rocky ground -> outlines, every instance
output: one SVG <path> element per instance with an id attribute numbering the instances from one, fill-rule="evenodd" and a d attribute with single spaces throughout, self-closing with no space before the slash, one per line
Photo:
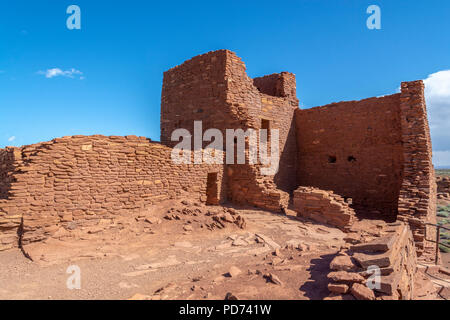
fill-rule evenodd
<path id="1" fill-rule="evenodd" d="M 210 206 L 175 200 L 162 203 L 148 211 L 134 217 L 118 218 L 100 222 L 95 226 L 71 230 L 60 230 L 55 238 L 43 243 L 24 246 L 24 252 L 14 250 L 0 253 L 0 299 L 226 299 L 323 299 L 329 295 L 327 287 L 330 262 L 348 239 L 374 236 L 381 221 L 358 221 L 354 227 L 368 232 L 344 233 L 338 229 L 296 218 L 289 209 L 286 216 L 252 208 Z M 76 265 L 81 273 L 81 289 L 68 289 L 67 282 L 71 275 L 67 273 L 68 267 Z"/>
<path id="2" fill-rule="evenodd" d="M 101 226 L 78 231 L 79 241 L 71 240 L 76 235 L 64 234 L 58 239 L 52 239 L 43 244 L 25 246 L 24 251 L 33 261 L 25 257 L 19 249 L 0 253 L 0 299 L 123 299 L 141 297 L 156 299 L 224 299 L 229 292 L 241 299 L 320 299 L 326 296 L 326 274 L 330 260 L 342 244 L 345 234 L 336 229 L 300 220 L 288 215 L 277 215 L 265 211 L 250 209 L 236 210 L 232 208 L 208 207 L 198 204 L 173 202 L 163 203 L 145 214 L 127 220 L 100 222 Z M 70 265 L 78 265 L 81 272 L 81 290 L 68 290 L 66 283 L 70 275 L 65 272 Z"/>

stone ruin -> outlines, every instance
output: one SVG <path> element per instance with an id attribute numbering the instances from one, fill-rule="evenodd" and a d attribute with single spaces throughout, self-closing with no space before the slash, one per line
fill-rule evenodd
<path id="1" fill-rule="evenodd" d="M 347 250 L 343 250 L 331 261 L 330 266 L 331 271 L 327 276 L 331 280 L 328 286 L 330 292 L 338 295 L 344 295 L 350 293 L 357 299 L 364 300 L 375 300 L 376 296 L 374 290 L 380 298 L 386 300 L 392 300 L 404 299 L 409 300 L 414 298 L 416 280 L 417 258 L 413 239 L 407 225 L 402 223 L 393 223 L 385 227 L 381 236 L 375 240 L 363 243 L 353 245 Z M 380 276 L 381 280 L 378 288 L 372 290 L 365 285 L 367 276 L 369 276 L 368 270 L 372 266 L 376 266 L 380 267 Z M 336 295 L 330 299 L 336 299 Z"/>
<path id="2" fill-rule="evenodd" d="M 432 161 L 431 143 L 422 81 L 402 82 L 400 93 L 357 101 L 346 101 L 308 109 L 300 109 L 297 97 L 295 75 L 287 72 L 252 79 L 247 75 L 245 65 L 235 53 L 227 50 L 219 50 L 194 57 L 164 73 L 161 106 L 161 143 L 134 136 L 72 136 L 18 148 L 10 147 L 0 150 L 0 251 L 50 239 L 59 228 L 69 228 L 75 223 L 80 226 L 116 215 L 125 216 L 149 207 L 164 200 L 186 197 L 209 204 L 229 202 L 239 205 L 249 205 L 281 213 L 290 207 L 300 215 L 347 230 L 356 219 L 382 219 L 388 222 L 402 222 L 415 245 L 415 254 L 422 260 L 435 260 L 433 244 L 425 239 L 434 235 L 427 223 L 436 223 L 436 186 Z M 182 127 L 194 133 L 194 121 L 202 121 L 204 131 L 213 127 L 225 133 L 225 129 L 279 129 L 280 162 L 279 171 L 273 176 L 260 175 L 262 164 L 173 164 L 170 153 L 177 142 L 171 141 L 172 130 Z M 333 290 L 345 290 L 342 285 Z"/>
<path id="3" fill-rule="evenodd" d="M 438 177 L 436 178 L 437 186 L 437 193 L 438 199 L 446 200 L 450 200 L 450 177 L 446 176 L 444 177 Z"/>

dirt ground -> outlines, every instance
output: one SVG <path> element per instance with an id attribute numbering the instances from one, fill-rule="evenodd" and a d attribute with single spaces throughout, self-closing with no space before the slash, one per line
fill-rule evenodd
<path id="1" fill-rule="evenodd" d="M 50 239 L 44 243 L 25 245 L 22 251 L 18 249 L 0 253 L 0 299 L 131 299 L 221 299 L 229 298 L 262 300 L 267 299 L 323 299 L 329 295 L 327 287 L 330 262 L 345 243 L 344 238 L 349 236 L 338 229 L 297 218 L 289 209 L 286 216 L 252 208 L 243 208 L 212 206 L 174 200 L 162 203 L 143 213 L 133 217 L 116 217 L 88 227 L 75 227 L 71 230 L 59 230 L 56 235 L 57 239 Z M 380 220 L 358 222 L 357 229 L 365 228 L 375 232 Z M 73 266 L 80 271 L 80 289 L 70 289 L 73 285 Z"/>
<path id="2" fill-rule="evenodd" d="M 266 211 L 250 209 L 239 210 L 239 215 L 245 219 L 246 226 L 243 230 L 233 223 L 224 224 L 223 228 L 208 229 L 208 215 L 191 215 L 195 207 L 186 214 L 180 213 L 174 203 L 167 203 L 158 208 L 159 215 L 152 212 L 151 224 L 142 217 L 137 217 L 131 228 L 125 224 L 116 230 L 112 227 L 103 231 L 90 230 L 78 241 L 71 241 L 69 236 L 60 240 L 50 240 L 44 244 L 25 246 L 24 250 L 34 261 L 29 260 L 19 249 L 0 253 L 0 299 L 124 299 L 141 297 L 155 299 L 224 299 L 228 292 L 240 299 L 321 299 L 328 295 L 326 287 L 329 262 L 338 251 L 343 242 L 344 233 L 337 229 L 299 220 L 290 215 L 276 215 Z M 77 265 L 81 273 L 81 289 L 68 289 L 67 282 L 71 274 L 67 273 L 68 266 Z M 197 204 L 199 211 L 226 210 L 220 207 L 205 207 Z"/>

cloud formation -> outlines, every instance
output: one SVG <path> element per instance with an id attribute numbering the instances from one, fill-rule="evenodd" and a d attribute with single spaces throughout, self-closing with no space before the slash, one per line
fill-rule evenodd
<path id="1" fill-rule="evenodd" d="M 12 136 L 8 138 L 8 142 L 12 142 L 16 140 L 16 137 L 14 136 Z"/>
<path id="2" fill-rule="evenodd" d="M 433 147 L 434 153 L 434 162 L 436 166 L 450 165 L 450 70 L 444 70 L 429 75 L 424 81 L 425 85 L 425 92 Z"/>
<path id="3" fill-rule="evenodd" d="M 85 79 L 84 78 L 83 73 L 80 71 L 76 69 L 72 68 L 69 70 L 64 71 L 59 68 L 51 68 L 53 69 L 48 69 L 45 71 L 38 71 L 38 74 L 45 75 L 46 78 L 52 78 L 60 76 L 70 78 L 74 78 L 78 77 L 81 80 Z"/>

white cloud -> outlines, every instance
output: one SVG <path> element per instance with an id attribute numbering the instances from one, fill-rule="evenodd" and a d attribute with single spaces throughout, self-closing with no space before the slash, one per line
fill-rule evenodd
<path id="1" fill-rule="evenodd" d="M 8 142 L 12 142 L 16 140 L 16 137 L 14 136 L 12 136 L 8 138 Z"/>
<path id="2" fill-rule="evenodd" d="M 80 71 L 73 68 L 69 70 L 64 71 L 59 68 L 51 68 L 53 69 L 48 69 L 45 71 L 38 71 L 38 74 L 45 75 L 46 78 L 51 78 L 60 76 L 65 77 L 72 78 L 79 77 L 80 81 L 84 79 L 83 73 Z"/>
<path id="3" fill-rule="evenodd" d="M 450 70 L 444 70 L 431 74 L 424 80 L 425 86 L 425 93 L 427 105 L 430 126 L 434 155 L 434 164 L 438 166 L 450 165 L 450 83 Z"/>

